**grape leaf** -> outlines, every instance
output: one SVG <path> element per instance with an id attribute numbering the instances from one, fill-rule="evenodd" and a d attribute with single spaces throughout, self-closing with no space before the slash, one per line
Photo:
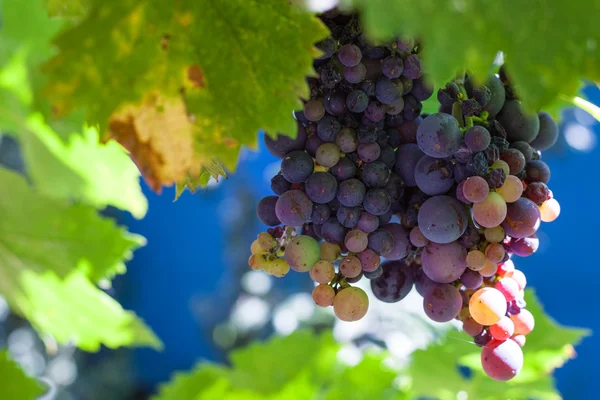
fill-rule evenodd
<path id="1" fill-rule="evenodd" d="M 54 17 L 79 17 L 85 14 L 89 6 L 88 0 L 45 0 L 45 5 L 49 16 Z"/>
<path id="2" fill-rule="evenodd" d="M 148 327 L 131 312 L 125 311 L 118 302 L 92 284 L 82 272 L 74 271 L 62 280 L 52 271 L 41 274 L 26 271 L 21 274 L 20 284 L 22 292 L 10 303 L 16 305 L 17 310 L 27 318 L 38 331 L 52 335 L 59 344 L 73 343 L 83 350 L 90 351 L 98 351 L 101 344 L 110 348 L 125 346 L 147 346 L 162 350 L 162 343 Z"/>
<path id="3" fill-rule="evenodd" d="M 5 169 L 0 169 L 0 184 L 10 189 L 10 196 L 0 196 L 0 287 L 0 294 L 4 295 L 13 309 L 26 317 L 41 332 L 51 334 L 61 343 L 72 341 L 85 350 L 97 350 L 101 343 L 111 347 L 123 345 L 148 345 L 159 347 L 160 343 L 149 329 L 132 314 L 124 311 L 119 304 L 94 286 L 89 280 L 95 282 L 123 272 L 125 267 L 122 261 L 130 256 L 132 251 L 143 243 L 143 238 L 116 226 L 112 220 L 100 217 L 92 206 L 81 204 L 72 205 L 68 202 L 41 196 L 30 187 L 22 177 Z"/>
<path id="4" fill-rule="evenodd" d="M 16 135 L 21 144 L 29 176 L 42 194 L 52 197 L 79 200 L 100 208 L 110 205 L 129 211 L 137 218 L 143 217 L 147 209 L 147 202 L 141 190 L 139 179 L 139 173 L 127 154 L 118 144 L 111 142 L 104 145 L 100 144 L 95 129 L 78 127 L 79 132 L 83 131 L 83 135 L 76 134 L 71 131 L 68 137 L 60 137 L 35 110 L 33 90 L 35 76 L 39 76 L 35 65 L 29 65 L 36 56 L 30 55 L 28 39 L 25 35 L 24 41 L 0 69 L 0 100 L 11 107 L 0 108 L 0 128 L 3 132 Z M 8 32 L 0 31 L 0 42 L 10 34 L 10 28 Z M 44 24 L 43 17 L 39 17 L 40 23 Z"/>
<path id="5" fill-rule="evenodd" d="M 338 399 L 359 400 L 370 398 L 377 399 L 399 399 L 400 392 L 391 385 L 397 374 L 383 365 L 383 354 L 367 354 L 357 366 L 348 366 L 337 362 L 337 352 L 341 346 L 335 343 L 330 333 L 324 333 L 318 336 L 308 331 L 297 331 L 286 337 L 275 337 L 264 343 L 254 343 L 245 348 L 234 350 L 231 356 L 231 367 L 225 367 L 206 362 L 199 363 L 190 373 L 177 373 L 170 382 L 160 386 L 159 393 L 152 400 L 178 400 L 219 399 L 252 400 L 256 399 L 273 400 L 287 400 L 320 398 L 332 400 Z"/>
<path id="6" fill-rule="evenodd" d="M 0 168 L 0 184 L 10 189 L 10 196 L 0 196 L 0 250 L 1 268 L 8 274 L 16 277 L 25 269 L 36 271 L 52 270 L 60 276 L 65 276 L 83 260 L 89 268 L 88 275 L 93 282 L 124 272 L 123 260 L 129 258 L 133 250 L 144 243 L 144 239 L 140 236 L 129 233 L 124 229 L 116 226 L 112 220 L 100 217 L 94 208 L 83 204 L 72 205 L 65 201 L 42 197 L 29 186 L 21 176 Z M 10 280 L 6 279 L 0 285 L 8 284 Z"/>
<path id="7" fill-rule="evenodd" d="M 7 351 L 0 351 L 0 380 L 2 383 L 0 386 L 0 399 L 36 400 L 44 391 L 41 385 L 32 378 L 26 375 L 20 367 L 13 361 L 9 357 Z"/>
<path id="8" fill-rule="evenodd" d="M 485 77 L 498 51 L 503 51 L 510 75 L 526 105 L 534 109 L 539 109 L 549 104 L 561 94 L 572 97 L 576 94 L 581 78 L 600 80 L 600 56 L 597 48 L 600 43 L 600 32 L 597 28 L 596 20 L 589 13 L 600 8 L 600 0 L 592 0 L 583 6 L 577 2 L 555 2 L 548 0 L 529 2 L 514 0 L 491 2 L 483 0 L 461 1 L 423 0 L 418 2 L 407 0 L 343 0 L 346 6 L 354 6 L 361 10 L 364 24 L 368 32 L 377 39 L 388 39 L 396 35 L 407 34 L 422 38 L 425 65 L 437 88 L 441 87 L 454 73 L 465 69 L 474 70 L 479 77 Z"/>
<path id="9" fill-rule="evenodd" d="M 72 135 L 67 143 L 61 140 L 49 126 L 45 124 L 41 115 L 31 115 L 26 122 L 27 130 L 22 131 L 19 139 L 27 165 L 28 174 L 40 194 L 61 199 L 78 199 L 99 208 L 111 205 L 130 212 L 136 218 L 143 218 L 148 208 L 147 198 L 143 195 L 139 180 L 140 173 L 121 146 L 114 141 L 104 144 L 99 143 L 98 133 L 95 128 L 83 128 L 83 135 Z"/>
<path id="10" fill-rule="evenodd" d="M 327 36 L 327 30 L 317 18 L 284 0 L 181 1 L 98 0 L 93 2 L 86 18 L 79 24 L 59 35 L 55 42 L 60 52 L 45 66 L 50 82 L 46 89 L 58 117 L 78 108 L 84 109 L 89 123 L 99 125 L 102 133 L 119 141 L 129 151 L 151 187 L 158 191 L 161 187 L 201 176 L 206 166 L 218 160 L 230 171 L 234 170 L 241 145 L 255 147 L 258 129 L 295 135 L 296 125 L 290 111 L 302 107 L 299 98 L 309 95 L 305 77 L 313 72 L 312 56 L 318 53 L 312 45 Z"/>
<path id="11" fill-rule="evenodd" d="M 573 348 L 589 331 L 583 329 L 567 328 L 558 325 L 545 314 L 534 294 L 531 290 L 526 290 L 527 308 L 534 314 L 536 322 L 534 331 L 528 336 L 524 351 L 524 367 L 518 376 L 507 382 L 497 382 L 486 376 L 481 366 L 480 356 L 481 350 L 473 343 L 471 338 L 461 332 L 449 331 L 443 340 L 423 350 L 416 351 L 413 355 L 413 360 L 409 367 L 408 374 L 412 380 L 411 390 L 416 396 L 435 397 L 443 400 L 456 399 L 459 391 L 465 391 L 469 397 L 483 400 L 492 399 L 547 399 L 551 400 L 560 399 L 560 395 L 556 392 L 551 374 L 554 369 L 560 366 L 574 355 Z M 461 374 L 458 365 L 469 367 L 473 376 L 468 378 Z M 431 376 L 436 376 L 436 385 L 431 384 Z"/>

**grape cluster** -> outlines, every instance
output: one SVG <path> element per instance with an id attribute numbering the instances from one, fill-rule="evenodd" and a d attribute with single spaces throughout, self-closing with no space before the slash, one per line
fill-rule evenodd
<path id="1" fill-rule="evenodd" d="M 270 182 L 275 195 L 263 198 L 256 209 L 260 221 L 272 227 L 253 243 L 250 267 L 281 277 L 291 269 L 309 273 L 316 285 L 312 295 L 317 306 L 332 307 L 338 319 L 355 322 L 366 314 L 369 300 L 363 289 L 351 285 L 364 277 L 369 280 L 375 298 L 390 303 L 401 301 L 414 288 L 423 296 L 424 313 L 435 322 L 462 321 L 464 330 L 482 349 L 481 362 L 486 373 L 495 380 L 511 380 L 522 368 L 524 337 L 532 331 L 535 322 L 524 301 L 525 275 L 514 267 L 511 256 L 530 256 L 540 245 L 535 234 L 542 221 L 549 222 L 557 217 L 561 209 L 547 185 L 551 171 L 541 159 L 541 151 L 550 148 L 558 138 L 558 126 L 546 112 L 532 113 L 523 108 L 505 67 L 482 83 L 465 73 L 438 90 L 439 113 L 421 114 L 422 103 L 434 94 L 422 72 L 421 44 L 407 37 L 381 46 L 372 44 L 361 31 L 356 15 L 345 15 L 333 10 L 322 16 L 333 35 L 317 45 L 324 52 L 314 63 L 319 78 L 308 78 L 311 93 L 302 110 L 295 112 L 298 129 L 296 138 L 264 135 L 266 146 L 273 155 L 282 159 L 280 172 Z"/>

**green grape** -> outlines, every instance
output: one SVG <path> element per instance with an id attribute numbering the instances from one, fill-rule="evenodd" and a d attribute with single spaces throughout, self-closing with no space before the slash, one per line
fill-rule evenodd
<path id="1" fill-rule="evenodd" d="M 321 260 L 329 261 L 334 263 L 341 255 L 341 247 L 337 244 L 327 242 L 323 242 L 320 246 L 320 256 Z"/>
<path id="2" fill-rule="evenodd" d="M 263 267 L 263 270 L 267 273 L 276 277 L 282 277 L 286 275 L 289 271 L 290 267 L 284 259 L 280 258 L 275 259 L 270 261 L 267 261 Z"/>
<path id="3" fill-rule="evenodd" d="M 499 243 L 503 241 L 505 237 L 505 233 L 503 228 L 500 226 L 490 228 L 486 228 L 484 232 L 485 238 L 488 242 L 493 243 Z"/>
<path id="4" fill-rule="evenodd" d="M 311 237 L 305 235 L 301 235 L 291 239 L 285 250 L 285 259 L 291 268 L 298 272 L 308 272 L 316 262 L 319 261 L 320 255 L 320 247 L 317 241 Z"/>
<path id="5" fill-rule="evenodd" d="M 338 292 L 335 297 L 333 302 L 334 312 L 340 320 L 350 322 L 359 320 L 364 317 L 368 309 L 369 303 L 367 294 L 361 289 L 357 287 L 348 287 Z"/>

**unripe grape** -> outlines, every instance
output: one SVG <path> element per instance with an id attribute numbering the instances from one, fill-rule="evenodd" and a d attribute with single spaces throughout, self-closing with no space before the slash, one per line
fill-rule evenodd
<path id="1" fill-rule="evenodd" d="M 320 260 L 310 269 L 309 274 L 312 280 L 318 283 L 323 284 L 331 282 L 335 276 L 335 270 L 334 266 L 330 261 Z"/>
<path id="2" fill-rule="evenodd" d="M 503 294 L 495 288 L 486 287 L 478 290 L 474 293 L 469 302 L 469 309 L 474 320 L 480 324 L 488 326 L 496 323 L 506 314 L 507 308 L 507 303 Z"/>
<path id="3" fill-rule="evenodd" d="M 350 287 L 343 289 L 336 294 L 333 304 L 335 315 L 341 320 L 350 322 L 359 320 L 364 317 L 368 309 L 369 302 L 367 294 L 361 289 L 357 287 Z"/>
<path id="4" fill-rule="evenodd" d="M 298 272 L 306 272 L 320 259 L 320 247 L 317 241 L 311 237 L 303 235 L 292 238 L 285 249 L 285 259 L 291 268 Z"/>
<path id="5" fill-rule="evenodd" d="M 333 262 L 337 260 L 341 255 L 341 247 L 337 244 L 327 242 L 323 242 L 320 246 L 320 258 L 323 260 Z"/>

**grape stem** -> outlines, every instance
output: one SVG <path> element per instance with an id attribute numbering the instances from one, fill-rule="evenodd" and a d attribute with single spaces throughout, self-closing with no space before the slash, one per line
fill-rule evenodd
<path id="1" fill-rule="evenodd" d="M 462 128 L 466 127 L 465 126 L 465 122 L 462 111 L 462 107 L 460 102 L 456 102 L 453 104 L 452 111 L 452 116 L 459 122 L 459 126 Z"/>

